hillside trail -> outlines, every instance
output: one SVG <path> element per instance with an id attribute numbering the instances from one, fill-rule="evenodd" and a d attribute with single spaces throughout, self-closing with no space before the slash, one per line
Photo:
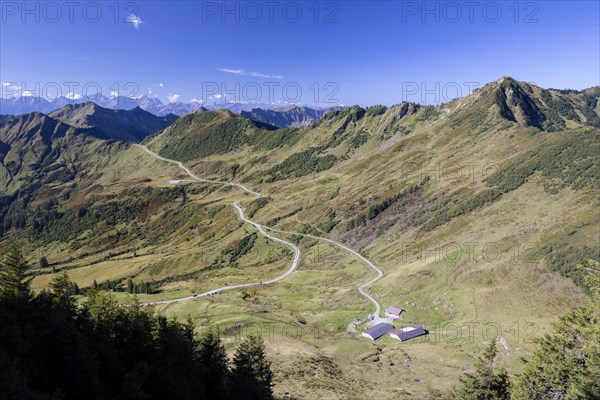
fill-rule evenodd
<path id="1" fill-rule="evenodd" d="M 375 306 L 375 311 L 373 314 L 373 323 L 387 321 L 387 318 L 380 318 L 381 307 L 377 300 L 367 293 L 365 288 L 378 280 L 383 276 L 383 272 L 373 263 L 365 257 L 356 251 L 334 240 L 313 235 L 281 230 L 263 225 L 248 219 L 244 214 L 243 208 L 240 205 L 240 200 L 233 202 L 233 206 L 238 213 L 241 220 L 252 225 L 262 235 L 269 240 L 280 243 L 293 249 L 294 253 L 294 258 L 289 269 L 279 276 L 270 280 L 253 283 L 234 285 L 229 285 L 194 295 L 175 299 L 148 303 L 148 305 L 161 305 L 175 303 L 194 299 L 200 297 L 211 296 L 224 291 L 274 283 L 283 279 L 290 275 L 297 267 L 299 262 L 301 253 L 299 248 L 295 244 L 268 234 L 265 230 L 267 230 L 278 233 L 303 236 L 322 241 L 332 244 L 357 257 L 378 273 L 377 276 L 366 283 L 359 286 L 358 291 L 369 301 Z M 223 181 L 209 180 L 197 176 L 180 161 L 162 157 L 141 144 L 133 144 L 140 148 L 150 155 L 162 161 L 175 164 L 196 182 L 207 183 L 238 187 L 257 198 L 261 197 L 261 194 L 252 190 L 240 183 Z"/>

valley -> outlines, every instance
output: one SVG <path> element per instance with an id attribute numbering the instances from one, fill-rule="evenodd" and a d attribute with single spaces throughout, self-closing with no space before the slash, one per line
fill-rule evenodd
<path id="1" fill-rule="evenodd" d="M 492 338 L 500 340 L 499 363 L 513 373 L 520 372 L 519 360 L 534 351 L 533 339 L 544 334 L 561 314 L 584 301 L 587 290 L 575 265 L 589 258 L 598 259 L 600 232 L 598 143 L 600 124 L 599 88 L 573 92 L 543 89 L 505 76 L 467 96 L 435 107 L 404 103 L 395 106 L 353 107 L 332 111 L 306 127 L 282 129 L 223 110 L 190 113 L 161 128 L 151 116 L 137 140 L 121 135 L 124 120 L 109 118 L 99 106 L 83 108 L 93 126 L 73 124 L 82 111 L 67 108 L 49 115 L 31 114 L 1 123 L 0 132 L 2 244 L 20 239 L 33 266 L 45 255 L 50 265 L 31 268 L 32 286 L 39 293 L 62 270 L 82 289 L 78 300 L 84 302 L 87 290 L 97 287 L 113 291 L 122 303 L 131 296 L 169 316 L 192 321 L 198 332 L 217 325 L 228 350 L 250 333 L 261 333 L 275 369 L 276 395 L 304 398 L 413 398 L 449 388 Z M 382 321 L 381 308 L 402 307 L 405 315 L 396 328 L 417 324 L 429 330 L 429 335 L 403 343 L 388 337 L 373 342 L 360 336 L 370 313 Z M 135 285 L 149 284 L 151 290 L 127 294 L 128 281 Z M 361 321 L 353 331 L 349 323 Z"/>
<path id="2" fill-rule="evenodd" d="M 383 273 L 371 262 L 355 251 L 337 242 L 312 235 L 283 231 L 268 227 L 249 220 L 244 216 L 244 211 L 240 206 L 238 200 L 232 204 L 237 211 L 241 220 L 246 223 L 250 224 L 261 233 L 261 235 L 270 240 L 281 243 L 290 247 L 294 250 L 294 258 L 289 270 L 282 275 L 276 278 L 262 281 L 258 283 L 252 283 L 233 286 L 227 286 L 215 289 L 208 292 L 187 297 L 159 302 L 149 304 L 168 304 L 193 299 L 197 297 L 207 296 L 211 296 L 226 290 L 237 289 L 272 283 L 276 282 L 286 277 L 294 271 L 299 261 L 300 255 L 300 250 L 292 243 L 273 237 L 266 233 L 264 229 L 287 234 L 299 236 L 303 236 L 318 240 L 323 240 L 343 249 L 358 257 L 365 262 L 378 273 L 376 278 L 358 287 L 359 292 L 375 305 L 376 309 L 374 314 L 376 323 L 380 320 L 381 306 L 377 301 L 365 292 L 365 287 L 373 283 L 382 277 Z M 243 185 L 231 182 L 221 182 L 205 180 L 196 176 L 180 162 L 175 160 L 166 159 L 157 155 L 143 146 L 139 145 L 145 152 L 160 160 L 176 164 L 187 173 L 190 177 L 199 182 L 203 182 L 217 184 L 232 186 L 237 186 L 260 199 L 260 194 L 252 191 Z"/>
<path id="3" fill-rule="evenodd" d="M 600 1 L 445 2 L 441 1 L 122 1 L 90 2 L 2 1 L 0 14 L 0 400 L 600 400 L 600 50 Z"/>

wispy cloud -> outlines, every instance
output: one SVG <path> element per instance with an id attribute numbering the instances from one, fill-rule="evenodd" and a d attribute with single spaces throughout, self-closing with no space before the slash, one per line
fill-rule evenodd
<path id="1" fill-rule="evenodd" d="M 2 82 L 2 89 L 0 95 L 0 97 L 13 97 L 19 95 L 21 91 L 21 86 L 14 82 Z"/>
<path id="2" fill-rule="evenodd" d="M 21 86 L 15 82 L 2 82 L 2 86 L 6 88 L 17 90 L 21 90 Z"/>
<path id="3" fill-rule="evenodd" d="M 239 69 L 233 69 L 221 68 L 217 68 L 217 70 L 222 72 L 236 74 L 243 74 L 243 70 Z"/>
<path id="4" fill-rule="evenodd" d="M 176 102 L 181 96 L 178 94 L 169 93 L 167 97 L 170 103 Z"/>
<path id="5" fill-rule="evenodd" d="M 249 71 L 242 69 L 217 68 L 217 70 L 222 72 L 245 76 L 258 77 L 262 78 L 275 79 L 283 79 L 283 75 L 273 75 L 261 73 L 259 72 Z"/>
<path id="6" fill-rule="evenodd" d="M 138 29 L 142 23 L 142 21 L 140 17 L 132 13 L 127 16 L 127 22 L 132 24 L 135 29 Z"/>
<path id="7" fill-rule="evenodd" d="M 149 88 L 148 86 L 147 90 L 149 94 L 153 94 L 155 92 L 154 88 L 158 87 L 163 88 L 164 86 L 165 85 L 161 82 L 162 83 L 153 83 Z"/>

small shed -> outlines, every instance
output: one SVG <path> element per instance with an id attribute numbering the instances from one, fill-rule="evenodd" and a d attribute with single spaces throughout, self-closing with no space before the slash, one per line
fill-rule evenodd
<path id="1" fill-rule="evenodd" d="M 412 326 L 404 328 L 401 329 L 393 330 L 390 334 L 391 337 L 401 341 L 406 341 L 420 336 L 427 335 L 429 332 L 425 329 L 419 326 Z"/>
<path id="2" fill-rule="evenodd" d="M 392 325 L 385 323 L 380 323 L 365 330 L 362 334 L 362 336 L 369 338 L 372 340 L 375 340 L 395 329 Z"/>
<path id="3" fill-rule="evenodd" d="M 401 313 L 405 311 L 404 310 L 393 306 L 389 306 L 386 311 L 385 314 L 387 316 L 391 318 L 400 319 L 402 319 Z"/>

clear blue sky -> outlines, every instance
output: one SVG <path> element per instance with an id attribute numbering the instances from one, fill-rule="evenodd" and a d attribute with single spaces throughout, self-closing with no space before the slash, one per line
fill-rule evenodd
<path id="1" fill-rule="evenodd" d="M 324 1 L 274 1 L 267 5 L 261 0 L 256 2 L 171 2 L 149 1 L 124 2 L 114 9 L 113 2 L 81 2 L 71 10 L 60 1 L 54 3 L 32 2 L 23 9 L 22 2 L 2 2 L 0 41 L 0 81 L 16 83 L 37 94 L 53 95 L 52 82 L 57 83 L 63 96 L 69 92 L 69 82 L 78 82 L 74 95 L 82 93 L 84 84 L 88 86 L 88 94 L 94 94 L 96 82 L 106 96 L 115 89 L 122 94 L 157 96 L 163 101 L 217 100 L 223 84 L 231 91 L 229 99 L 269 101 L 297 100 L 296 89 L 301 88 L 303 96 L 298 101 L 306 104 L 330 101 L 345 104 L 393 104 L 405 100 L 433 103 L 467 93 L 469 86 L 480 86 L 506 75 L 546 87 L 580 89 L 600 84 L 600 10 L 598 1 L 479 2 L 471 9 L 462 2 Z M 4 94 L 13 88 L 3 83 Z"/>

